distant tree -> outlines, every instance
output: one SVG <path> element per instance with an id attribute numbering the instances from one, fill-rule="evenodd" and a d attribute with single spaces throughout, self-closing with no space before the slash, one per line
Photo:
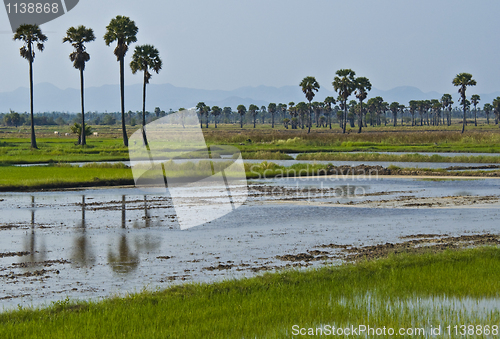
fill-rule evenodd
<path id="1" fill-rule="evenodd" d="M 297 114 L 297 110 L 294 102 L 289 102 L 288 107 L 288 111 L 291 118 L 291 123 L 292 129 L 296 129 L 297 127 L 297 118 L 296 120 Z M 295 117 L 295 121 L 294 119 Z"/>
<path id="2" fill-rule="evenodd" d="M 116 124 L 116 119 L 112 116 L 114 115 L 109 114 L 105 114 L 104 118 L 102 120 L 102 124 L 105 125 L 112 125 Z M 131 121 L 132 126 L 136 125 L 135 124 L 135 119 L 131 119 L 134 120 L 133 125 Z"/>
<path id="3" fill-rule="evenodd" d="M 332 83 L 334 89 L 339 95 L 343 104 L 343 109 L 344 111 L 342 127 L 343 125 L 343 133 L 347 132 L 346 131 L 347 117 L 347 100 L 356 88 L 356 84 L 354 76 L 355 76 L 355 72 L 350 69 L 341 69 L 336 72 L 336 76 L 337 75 Z"/>
<path id="4" fill-rule="evenodd" d="M 272 128 L 274 128 L 274 117 L 276 112 L 277 106 L 276 108 L 276 103 L 270 103 L 268 106 L 268 112 L 269 112 L 271 116 L 271 120 Z"/>
<path id="5" fill-rule="evenodd" d="M 495 122 L 497 125 L 500 121 L 500 96 L 499 96 L 493 100 L 493 106 L 495 114 Z M 499 125 L 500 127 L 500 124 Z"/>
<path id="6" fill-rule="evenodd" d="M 312 102 L 312 108 L 314 113 L 316 125 L 316 127 L 319 127 L 320 123 L 320 118 L 322 113 L 324 109 L 324 103 L 322 102 Z"/>
<path id="7" fill-rule="evenodd" d="M 206 106 L 204 102 L 200 102 L 196 105 L 197 111 L 198 109 L 198 114 L 200 121 L 200 127 L 203 128 L 203 125 L 202 118 L 205 112 L 205 108 Z"/>
<path id="8" fill-rule="evenodd" d="M 106 32 L 103 39 L 108 47 L 112 42 L 117 41 L 117 45 L 113 52 L 120 64 L 120 79 L 121 101 L 121 115 L 123 139 L 124 145 L 128 147 L 128 137 L 126 132 L 125 121 L 124 84 L 124 58 L 128 50 L 128 46 L 132 43 L 136 42 L 137 40 L 136 36 L 138 32 L 138 29 L 134 22 L 128 17 L 118 15 L 113 19 L 110 22 L 106 28 Z"/>
<path id="9" fill-rule="evenodd" d="M 432 122 L 434 126 L 439 125 L 440 116 L 442 107 L 442 105 L 440 101 L 436 99 L 432 99 L 431 102 L 431 106 L 433 113 L 433 117 Z"/>
<path id="10" fill-rule="evenodd" d="M 415 114 L 418 109 L 418 101 L 414 100 L 410 100 L 412 101 L 409 101 L 409 109 L 411 117 L 412 122 L 411 126 L 415 126 L 416 125 L 415 120 Z"/>
<path id="11" fill-rule="evenodd" d="M 286 118 L 284 120 L 283 118 L 283 123 L 285 128 L 288 129 L 288 126 L 290 122 L 290 119 Z"/>
<path id="12" fill-rule="evenodd" d="M 211 110 L 212 114 L 214 117 L 215 128 L 217 128 L 217 117 L 222 114 L 222 110 L 221 108 L 217 106 L 213 106 Z"/>
<path id="13" fill-rule="evenodd" d="M 78 144 L 81 145 L 81 137 L 83 133 L 82 134 L 82 125 L 78 123 L 74 123 L 74 125 L 70 127 L 71 132 L 74 134 L 78 135 Z M 90 136 L 92 133 L 92 127 L 88 125 L 85 125 L 85 133 L 84 133 L 86 136 Z"/>
<path id="14" fill-rule="evenodd" d="M 471 103 L 473 104 L 474 108 L 474 115 L 475 125 L 477 128 L 477 104 L 478 104 L 480 100 L 480 96 L 476 94 L 473 94 L 471 98 Z"/>
<path id="15" fill-rule="evenodd" d="M 491 104 L 487 103 L 483 105 L 483 111 L 484 111 L 487 119 L 487 123 L 489 126 L 490 122 L 490 117 L 489 119 L 490 114 L 493 109 L 493 106 Z"/>
<path id="16" fill-rule="evenodd" d="M 256 119 L 258 111 L 258 106 L 251 104 L 248 109 L 249 113 L 252 115 L 253 119 L 253 127 L 256 128 Z"/>
<path id="17" fill-rule="evenodd" d="M 466 118 L 466 87 L 469 86 L 474 86 L 478 83 L 473 79 L 472 80 L 472 75 L 468 73 L 461 73 L 456 75 L 452 82 L 453 85 L 459 87 L 458 92 L 461 96 L 461 103 L 463 107 L 463 121 L 462 132 L 463 134 L 465 130 Z"/>
<path id="18" fill-rule="evenodd" d="M 452 96 L 449 94 L 444 94 L 441 99 L 441 103 L 443 107 L 443 109 L 447 109 L 447 125 L 450 126 L 451 124 L 451 112 L 453 103 Z"/>
<path id="19" fill-rule="evenodd" d="M 306 113 L 308 112 L 309 108 L 309 106 L 304 102 L 299 102 L 296 106 L 297 113 L 299 117 L 302 130 L 303 128 L 304 130 L 304 124 Z"/>
<path id="20" fill-rule="evenodd" d="M 230 107 L 224 107 L 222 111 L 222 113 L 226 118 L 229 122 L 233 122 L 231 121 L 232 113 L 232 108 Z"/>
<path id="21" fill-rule="evenodd" d="M 82 120 L 81 124 L 85 127 L 79 129 L 86 131 L 85 125 L 84 104 L 84 75 L 85 63 L 90 60 L 90 56 L 86 50 L 85 43 L 95 41 L 95 36 L 93 30 L 82 25 L 76 27 L 71 27 L 67 30 L 66 35 L 63 39 L 63 43 L 68 42 L 73 46 L 74 50 L 70 55 L 70 59 L 73 63 L 73 67 L 79 70 L 80 74 L 81 100 L 81 112 Z M 80 140 L 82 146 L 86 144 L 86 134 L 82 133 Z"/>
<path id="22" fill-rule="evenodd" d="M 209 124 L 209 118 L 211 111 L 211 107 L 207 105 L 206 105 L 203 110 L 203 111 L 205 115 L 206 121 L 205 119 L 206 124 L 206 128 L 208 128 Z"/>
<path id="23" fill-rule="evenodd" d="M 162 61 L 159 55 L 159 51 L 152 45 L 139 45 L 141 46 L 136 46 L 134 52 L 130 66 L 133 74 L 137 73 L 137 71 L 144 71 L 143 84 L 143 94 L 142 117 L 142 130 L 144 145 L 148 145 L 145 128 L 146 122 L 146 111 L 145 107 L 146 103 L 146 86 L 149 82 L 152 75 L 149 71 L 150 69 L 158 74 L 162 67 Z"/>
<path id="24" fill-rule="evenodd" d="M 400 104 L 397 102 L 392 102 L 389 107 L 393 115 L 393 126 L 396 127 L 397 123 L 397 114 L 400 108 Z"/>
<path id="25" fill-rule="evenodd" d="M 37 48 L 40 52 L 44 50 L 44 43 L 49 39 L 42 32 L 38 25 L 22 24 L 17 29 L 14 35 L 14 40 L 21 40 L 25 44 L 20 49 L 20 53 L 21 57 L 28 60 L 29 64 L 30 90 L 30 101 L 31 123 L 31 148 L 35 149 L 39 148 L 37 146 L 34 126 L 33 103 L 33 63 L 35 56 L 34 44 L 36 44 Z"/>
<path id="26" fill-rule="evenodd" d="M 299 85 L 302 89 L 303 93 L 305 94 L 306 98 L 309 102 L 309 112 L 308 133 L 310 133 L 311 126 L 312 122 L 311 119 L 311 102 L 315 95 L 315 93 L 313 93 L 318 91 L 320 87 L 319 83 L 316 81 L 315 77 L 309 76 L 308 76 L 303 79 Z"/>
<path id="27" fill-rule="evenodd" d="M 261 117 L 262 124 L 265 124 L 265 119 L 267 111 L 265 106 L 263 104 L 260 109 Z"/>
<path id="28" fill-rule="evenodd" d="M 240 127 L 243 128 L 243 118 L 246 113 L 246 107 L 243 105 L 238 105 L 237 109 L 238 113 L 240 116 Z"/>
<path id="29" fill-rule="evenodd" d="M 359 101 L 360 107 L 359 118 L 358 122 L 359 128 L 358 133 L 362 133 L 363 119 L 363 100 L 365 100 L 367 96 L 367 92 L 370 91 L 372 86 L 368 78 L 364 77 L 359 77 L 355 79 L 355 94 Z M 366 122 L 366 117 L 365 120 Z"/>
<path id="30" fill-rule="evenodd" d="M 334 106 L 336 102 L 334 98 L 330 96 L 329 96 L 324 99 L 325 108 L 325 113 L 327 117 L 327 124 L 328 124 L 330 129 L 332 129 L 331 124 L 332 106 L 333 104 Z"/>

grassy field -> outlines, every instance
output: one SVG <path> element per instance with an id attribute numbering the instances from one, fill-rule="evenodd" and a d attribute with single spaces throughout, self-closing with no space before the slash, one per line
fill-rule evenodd
<path id="1" fill-rule="evenodd" d="M 0 191 L 30 191 L 44 189 L 114 186 L 135 184 L 131 168 L 120 163 L 116 164 L 100 163 L 89 163 L 81 167 L 67 164 L 52 164 L 45 166 L 28 166 L 24 167 L 0 166 Z M 303 176 L 326 175 L 331 165 L 327 164 L 296 164 L 289 166 L 282 166 L 272 162 L 265 161 L 261 163 L 245 163 L 246 179 L 259 179 L 279 177 L 294 177 Z M 168 178 L 185 178 L 189 180 L 198 180 L 211 175 L 211 166 L 205 161 L 196 164 L 189 162 L 180 164 L 168 163 L 165 167 L 165 173 Z M 413 168 L 403 168 L 391 165 L 388 169 L 399 175 L 439 175 L 482 176 L 499 176 L 499 171 L 472 170 L 456 172 L 443 169 Z M 153 171 L 145 179 L 151 179 L 155 176 L 162 175 L 163 171 Z M 344 176 L 341 171 L 337 175 L 340 179 L 353 176 L 352 172 L 346 172 Z M 371 172 L 367 168 L 366 175 L 371 176 L 385 173 Z M 224 162 L 220 163 L 214 163 L 216 172 L 218 166 L 224 166 Z M 226 173 L 230 178 L 232 173 Z M 240 179 L 239 174 L 235 176 Z"/>
<path id="2" fill-rule="evenodd" d="M 320 327 L 327 331 L 327 326 L 347 327 L 363 325 L 375 328 L 423 328 L 427 331 L 440 325 L 443 332 L 447 326 L 459 326 L 463 324 L 481 325 L 484 334 L 487 325 L 490 332 L 498 330 L 500 312 L 498 308 L 490 309 L 486 305 L 498 305 L 500 286 L 500 250 L 497 246 L 435 253 L 391 255 L 387 258 L 310 270 L 289 270 L 277 273 L 269 273 L 253 278 L 227 281 L 211 284 L 189 284 L 172 287 L 162 291 L 146 292 L 108 299 L 98 302 L 72 302 L 68 300 L 55 303 L 49 308 L 37 310 L 23 309 L 0 314 L 0 337 L 5 338 L 236 338 L 289 338 L 302 328 L 315 330 Z M 364 338 L 366 333 L 351 337 Z M 414 335 L 420 339 L 424 335 Z"/>
<path id="3" fill-rule="evenodd" d="M 379 127 L 369 128 L 361 134 L 354 133 L 342 134 L 339 129 L 314 128 L 309 135 L 306 130 L 287 130 L 280 127 L 273 130 L 268 126 L 259 125 L 256 129 L 246 127 L 242 129 L 235 125 L 221 125 L 216 129 L 211 126 L 203 131 L 208 144 L 233 145 L 250 156 L 256 152 L 269 153 L 321 152 L 378 151 L 431 152 L 477 152 L 500 153 L 500 129 L 493 125 L 482 125 L 475 128 L 470 127 L 463 135 L 458 130 L 458 125 L 451 126 L 395 127 Z M 39 150 L 31 150 L 28 129 L 24 128 L 21 133 L 13 128 L 0 128 L 0 163 L 36 163 L 93 161 L 128 160 L 128 149 L 122 145 L 119 126 L 97 126 L 98 137 L 90 136 L 86 147 L 75 145 L 76 136 L 67 136 L 54 137 L 54 130 L 65 131 L 59 127 L 37 128 Z M 129 135 L 139 127 L 135 126 L 128 129 Z"/>
<path id="4" fill-rule="evenodd" d="M 455 163 L 500 163 L 500 156 L 470 156 L 466 155 L 454 156 L 429 155 L 414 153 L 398 155 L 400 154 L 361 153 L 304 153 L 299 155 L 295 158 L 298 160 L 308 160 L 331 161 L 373 161 L 396 162 L 432 162 Z"/>

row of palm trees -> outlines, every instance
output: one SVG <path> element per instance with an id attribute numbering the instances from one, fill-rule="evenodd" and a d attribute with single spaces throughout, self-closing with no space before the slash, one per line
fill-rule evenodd
<path id="1" fill-rule="evenodd" d="M 268 107 L 262 106 L 260 110 L 261 114 L 269 113 L 271 117 L 272 128 L 274 128 L 274 118 L 276 111 L 289 113 L 291 117 L 292 128 L 296 128 L 297 121 L 304 126 L 305 119 L 309 134 L 311 129 L 313 111 L 316 118 L 316 126 L 320 126 L 320 117 L 322 113 L 331 129 L 332 106 L 338 102 L 342 113 L 339 120 L 343 133 L 345 133 L 349 115 L 348 111 L 352 110 L 358 117 L 358 133 L 361 133 L 363 126 L 367 127 L 367 113 L 370 112 L 370 124 L 381 124 L 381 116 L 388 111 L 392 112 L 394 126 L 396 126 L 399 113 L 403 122 L 403 114 L 407 108 L 411 116 L 411 122 L 412 126 L 418 125 L 418 120 L 415 116 L 418 111 L 420 118 L 420 125 L 439 125 L 442 117 L 444 124 L 451 125 L 451 113 L 453 102 L 450 94 L 444 94 L 441 100 L 411 100 L 408 107 L 395 102 L 389 104 L 379 96 L 368 99 L 365 111 L 363 103 L 372 87 L 368 77 L 356 77 L 354 71 L 350 69 L 339 69 L 331 85 L 338 94 L 337 101 L 332 97 L 327 97 L 324 102 L 312 102 L 320 87 L 315 77 L 307 76 L 299 84 L 309 104 L 301 102 L 296 105 L 292 101 L 288 105 L 271 103 Z M 472 95 L 470 102 L 466 97 L 466 89 L 470 86 L 475 86 L 476 82 L 469 73 L 460 73 L 453 79 L 452 84 L 459 87 L 458 92 L 461 96 L 460 103 L 463 107 L 463 117 L 462 134 L 465 130 L 466 120 L 466 111 L 474 104 L 475 123 L 477 127 L 477 105 L 480 100 L 480 96 L 476 94 Z M 197 106 L 200 117 L 206 116 L 206 125 L 207 129 L 210 111 L 214 115 L 216 120 L 221 111 L 216 105 L 211 109 L 201 101 Z M 493 101 L 493 105 L 488 103 L 483 106 L 489 123 L 489 114 L 493 109 L 500 118 L 500 96 Z M 236 110 L 240 116 L 240 126 L 243 127 L 243 117 L 247 112 L 245 105 L 239 105 Z M 247 109 L 253 118 L 254 128 L 259 108 L 253 104 Z M 354 94 L 360 103 L 352 100 L 348 103 L 348 98 Z M 285 128 L 288 128 L 289 119 L 284 119 Z M 446 122 L 443 112 L 446 111 Z M 350 124 L 354 126 L 353 119 Z M 295 117 L 300 116 L 300 121 Z"/>
<path id="2" fill-rule="evenodd" d="M 238 115 L 241 128 L 245 122 L 253 122 L 254 127 L 257 120 L 262 124 L 269 123 L 273 129 L 276 122 L 281 123 L 287 130 L 290 125 L 292 129 L 314 126 L 319 127 L 332 127 L 332 121 L 335 116 L 342 130 L 344 126 L 345 112 L 339 106 L 343 106 L 342 100 L 338 99 L 339 105 L 334 105 L 338 102 L 330 95 L 322 102 L 312 101 L 310 106 L 305 102 L 282 104 L 271 103 L 267 106 L 261 106 L 259 110 L 254 104 L 249 110 L 243 105 L 239 105 L 237 111 L 233 111 L 231 107 L 220 108 L 216 106 L 210 107 L 201 101 L 197 106 L 202 125 L 208 127 L 209 122 L 214 122 L 216 126 L 222 120 L 228 123 L 235 123 Z M 362 115 L 360 102 L 353 100 L 347 101 L 347 127 L 355 127 L 356 118 L 359 127 L 358 132 L 364 127 L 381 125 L 390 123 L 387 114 L 392 114 L 392 122 L 394 126 L 398 126 L 400 120 L 401 125 L 421 126 L 428 125 L 451 125 L 452 117 L 458 115 L 462 117 L 463 111 L 452 106 L 454 103 L 450 94 L 444 94 L 441 99 L 423 100 L 412 100 L 406 106 L 397 102 L 388 103 L 380 96 L 370 98 L 364 103 L 366 96 L 366 91 L 360 91 L 357 95 L 363 106 Z M 480 100 L 479 95 L 473 95 L 471 99 L 474 109 L 470 111 L 471 102 L 467 101 L 467 112 L 473 114 L 474 123 L 477 127 L 478 110 L 486 117 L 486 121 L 490 125 L 490 114 L 495 112 L 495 125 L 500 118 L 500 97 L 494 100 L 493 104 L 485 103 L 482 110 L 476 106 Z M 309 123 L 309 111 L 315 120 Z"/>
<path id="3" fill-rule="evenodd" d="M 128 138 L 125 125 L 124 80 L 125 67 L 124 60 L 130 44 L 135 43 L 138 29 L 134 22 L 128 17 L 118 15 L 112 19 L 106 28 L 104 39 L 107 46 L 116 41 L 117 43 L 114 52 L 120 65 L 120 82 L 123 143 L 128 147 Z M 80 73 L 81 105 L 81 136 L 79 141 L 80 145 L 86 145 L 84 102 L 84 71 L 86 62 L 90 61 L 90 56 L 86 49 L 85 44 L 96 40 L 94 30 L 81 25 L 77 27 L 71 27 L 67 30 L 66 35 L 63 39 L 63 43 L 68 42 L 73 46 L 74 50 L 69 56 L 74 66 Z M 14 40 L 23 40 L 23 45 L 20 49 L 20 56 L 29 61 L 30 91 L 31 133 L 31 147 L 37 149 L 37 145 L 34 127 L 33 90 L 33 64 L 35 57 L 35 46 L 40 52 L 44 50 L 44 43 L 49 39 L 42 32 L 39 26 L 35 24 L 23 24 L 18 27 L 14 35 Z M 136 46 L 130 65 L 133 75 L 139 71 L 144 71 L 143 90 L 143 103 L 142 126 L 144 142 L 147 146 L 147 141 L 144 129 L 146 119 L 145 115 L 146 87 L 152 75 L 150 71 L 158 73 L 162 68 L 162 61 L 156 48 L 152 45 L 144 45 Z"/>

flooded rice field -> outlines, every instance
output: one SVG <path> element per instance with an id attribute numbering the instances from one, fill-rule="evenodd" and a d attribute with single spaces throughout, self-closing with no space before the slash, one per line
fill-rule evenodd
<path id="1" fill-rule="evenodd" d="M 19 306 L 39 306 L 68 297 L 72 299 L 96 299 L 149 289 L 164 288 L 181 282 L 206 282 L 254 275 L 266 271 L 289 267 L 307 267 L 340 262 L 364 252 L 374 253 L 388 246 L 392 248 L 410 239 L 419 246 L 430 244 L 462 244 L 499 243 L 500 179 L 441 180 L 383 177 L 361 179 L 357 178 L 309 177 L 253 180 L 250 184 L 246 203 L 223 217 L 186 230 L 180 230 L 172 200 L 167 194 L 147 194 L 135 188 L 91 189 L 25 193 L 0 193 L 0 304 L 4 310 Z M 186 206 L 197 193 L 186 191 Z M 211 197 L 203 196 L 209 202 Z"/>

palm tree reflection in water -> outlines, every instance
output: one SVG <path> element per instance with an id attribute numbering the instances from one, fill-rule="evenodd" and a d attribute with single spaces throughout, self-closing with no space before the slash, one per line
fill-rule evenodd
<path id="1" fill-rule="evenodd" d="M 43 242 L 42 242 L 39 250 L 37 252 L 37 245 L 35 229 L 36 224 L 35 221 L 35 207 L 36 209 L 35 201 L 35 197 L 31 195 L 31 231 L 28 235 L 28 239 L 25 243 L 25 252 L 29 252 L 28 256 L 24 256 L 22 261 L 26 263 L 30 263 L 29 267 L 35 267 L 40 266 L 41 262 L 45 261 L 45 247 Z"/>
<path id="2" fill-rule="evenodd" d="M 111 249 L 108 252 L 108 262 L 114 272 L 121 274 L 127 274 L 137 269 L 139 262 L 138 256 L 135 252 L 131 250 L 128 244 L 127 235 L 123 230 L 119 240 L 118 249 L 118 254 L 114 253 Z M 124 194 L 122 197 L 122 229 L 126 229 L 126 200 Z"/>
<path id="3" fill-rule="evenodd" d="M 81 222 L 77 226 L 79 233 L 75 238 L 74 248 L 72 256 L 72 264 L 77 266 L 81 266 L 88 267 L 94 265 L 95 259 L 91 249 L 91 245 L 87 238 L 85 216 L 85 212 L 86 206 L 85 201 L 85 197 L 86 196 L 82 195 L 82 213 Z"/>

